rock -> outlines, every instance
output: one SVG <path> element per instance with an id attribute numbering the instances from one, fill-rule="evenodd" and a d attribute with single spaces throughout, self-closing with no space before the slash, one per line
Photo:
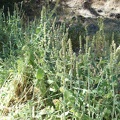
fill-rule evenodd
<path id="1" fill-rule="evenodd" d="M 84 24 L 85 21 L 85 17 L 81 15 L 77 15 L 77 19 L 79 22 L 83 22 Z"/>
<path id="2" fill-rule="evenodd" d="M 115 16 L 115 18 L 120 19 L 120 13 L 117 13 Z"/>
<path id="3" fill-rule="evenodd" d="M 103 12 L 100 8 L 98 11 L 99 13 Z"/>
<path id="4" fill-rule="evenodd" d="M 86 9 L 92 8 L 91 7 L 91 2 L 87 1 L 86 0 L 83 4 L 83 8 Z"/>
<path id="5" fill-rule="evenodd" d="M 115 17 L 115 13 L 110 13 L 109 17 L 113 17 L 111 18 Z"/>
<path id="6" fill-rule="evenodd" d="M 109 17 L 116 18 L 116 19 L 120 19 L 120 13 L 115 13 L 117 14 L 113 13 L 110 13 Z"/>
<path id="7" fill-rule="evenodd" d="M 76 17 L 74 15 L 72 18 L 72 21 L 76 21 Z"/>

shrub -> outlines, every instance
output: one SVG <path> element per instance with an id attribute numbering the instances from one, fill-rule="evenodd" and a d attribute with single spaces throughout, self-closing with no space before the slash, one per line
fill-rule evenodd
<path id="1" fill-rule="evenodd" d="M 1 117 L 5 114 L 11 119 L 63 119 L 61 120 L 70 119 L 79 119 L 83 120 L 94 119 L 109 120 L 120 119 L 119 110 L 120 112 L 120 105 L 119 100 L 120 98 L 117 87 L 120 75 L 120 65 L 118 60 L 119 56 L 118 50 L 113 40 L 112 44 L 107 46 L 105 39 L 100 40 L 105 36 L 104 31 L 98 31 L 91 41 L 89 37 L 85 37 L 86 43 L 84 47 L 86 49 L 82 54 L 80 50 L 78 55 L 75 54 L 72 49 L 72 41 L 68 37 L 68 33 L 63 32 L 66 30 L 64 22 L 61 26 L 55 27 L 55 20 L 49 12 L 50 11 L 44 8 L 41 12 L 41 19 L 29 23 L 27 27 L 23 28 L 21 27 L 20 20 L 14 16 L 9 18 L 6 25 L 4 29 L 8 35 L 10 41 L 12 38 L 16 40 L 17 50 L 17 57 L 13 54 L 12 54 L 5 60 L 1 62 L 0 66 L 0 72 L 6 70 L 7 72 L 5 80 L 1 87 L 0 100 L 3 107 L 1 110 Z M 11 49 L 11 52 L 14 53 L 15 49 Z M 81 50 L 81 45 L 79 42 Z"/>

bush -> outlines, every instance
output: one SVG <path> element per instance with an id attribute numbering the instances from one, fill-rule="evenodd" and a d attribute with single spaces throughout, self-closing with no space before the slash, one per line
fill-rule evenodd
<path id="1" fill-rule="evenodd" d="M 114 40 L 110 46 L 106 43 L 105 39 L 101 39 L 105 36 L 104 31 L 98 31 L 92 39 L 84 36 L 86 43 L 84 47 L 85 50 L 82 54 L 80 50 L 78 56 L 72 49 L 72 41 L 68 37 L 68 33 L 63 32 L 66 30 L 64 22 L 61 26 L 55 27 L 55 18 L 51 17 L 49 11 L 43 7 L 43 9 L 41 12 L 41 19 L 29 23 L 27 27 L 23 28 L 21 26 L 19 17 L 16 18 L 16 15 L 10 18 L 7 22 L 8 23 L 4 30 L 8 33 L 9 40 L 15 39 L 18 48 L 17 53 L 17 57 L 12 53 L 7 60 L 1 61 L 0 68 L 0 72 L 6 71 L 6 79 L 4 73 L 4 84 L 2 84 L 0 96 L 0 102 L 3 107 L 0 112 L 1 116 L 6 115 L 11 119 L 63 119 L 61 120 L 70 119 L 92 120 L 94 119 L 109 120 L 120 119 L 119 110 L 120 112 L 120 102 L 119 104 L 120 96 L 118 90 L 118 83 L 120 75 L 120 64 L 118 58 L 119 54 L 115 45 Z M 11 52 L 14 53 L 14 49 L 11 49 Z M 82 48 L 80 41 L 80 49 Z"/>

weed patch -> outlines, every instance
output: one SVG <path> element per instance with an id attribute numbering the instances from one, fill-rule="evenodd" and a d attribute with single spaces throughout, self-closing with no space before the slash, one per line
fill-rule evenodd
<path id="1" fill-rule="evenodd" d="M 49 120 L 47 119 L 60 120 L 72 119 L 81 120 L 94 120 L 92 119 L 101 120 L 109 120 L 120 119 L 119 110 L 120 112 L 120 102 L 119 104 L 120 96 L 119 86 L 120 74 L 120 60 L 119 47 L 117 47 L 113 39 L 111 44 L 109 45 L 105 39 L 105 33 L 101 28 L 93 37 L 84 36 L 85 40 L 84 48 L 84 52 L 81 52 L 82 48 L 81 40 L 82 36 L 77 37 L 79 46 L 79 50 L 77 56 L 73 49 L 73 41 L 68 38 L 68 33 L 63 31 L 66 31 L 65 25 L 63 22 L 59 27 L 55 26 L 56 19 L 47 13 L 50 11 L 43 7 L 40 19 L 29 23 L 25 28 L 22 27 L 21 20 L 18 15 L 15 14 L 6 21 L 7 25 L 2 28 L 9 38 L 10 48 L 10 54 L 4 59 L 1 58 L 0 63 L 0 82 L 1 86 L 0 91 L 0 118 L 11 119 L 38 119 Z M 5 56 L 6 56 L 6 53 L 1 53 Z M 17 45 L 17 49 L 13 47 Z"/>

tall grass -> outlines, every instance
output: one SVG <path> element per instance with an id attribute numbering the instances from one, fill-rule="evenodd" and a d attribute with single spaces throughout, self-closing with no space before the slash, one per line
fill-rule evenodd
<path id="1" fill-rule="evenodd" d="M 106 36 L 103 30 L 98 31 L 91 41 L 90 37 L 86 37 L 85 51 L 83 52 L 79 51 L 78 55 L 72 51 L 72 43 L 70 39 L 68 39 L 68 34 L 64 23 L 60 26 L 55 26 L 56 19 L 52 17 L 47 9 L 43 8 L 40 19 L 29 23 L 26 27 L 22 27 L 23 23 L 18 13 L 15 11 L 13 16 L 9 16 L 7 20 L 4 23 L 3 31 L 7 35 L 8 39 L 9 50 L 10 50 L 8 54 L 4 53 L 5 59 L 1 58 L 0 63 L 0 81 L 1 85 L 0 92 L 0 119 L 22 119 L 26 120 L 29 119 L 52 120 L 94 120 L 120 120 L 120 106 L 119 99 L 120 101 L 119 86 L 118 85 L 120 77 L 120 65 L 119 56 L 120 58 L 119 49 L 114 42 L 109 46 L 105 38 Z M 83 46 L 80 45 L 82 50 Z M 80 39 L 80 43 L 82 42 Z"/>

